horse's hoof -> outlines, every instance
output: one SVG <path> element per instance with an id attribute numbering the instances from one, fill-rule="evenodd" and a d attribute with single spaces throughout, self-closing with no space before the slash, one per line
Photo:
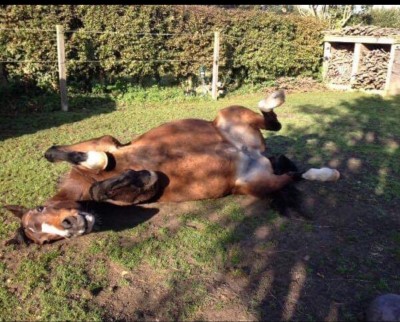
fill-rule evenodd
<path id="1" fill-rule="evenodd" d="M 45 152 L 44 157 L 50 162 L 55 162 L 56 160 L 56 156 L 58 151 L 56 146 L 52 146 Z"/>
<path id="2" fill-rule="evenodd" d="M 321 182 L 330 181 L 336 181 L 340 178 L 340 174 L 338 170 L 324 167 L 319 169 L 313 168 L 309 169 L 309 170 L 302 174 L 302 178 L 313 181 L 323 181 Z"/>

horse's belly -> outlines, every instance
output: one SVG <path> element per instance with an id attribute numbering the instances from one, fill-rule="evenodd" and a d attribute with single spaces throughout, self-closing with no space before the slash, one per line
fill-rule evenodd
<path id="1" fill-rule="evenodd" d="M 159 201 L 177 201 L 194 200 L 214 198 L 218 198 L 226 195 L 232 192 L 235 179 L 234 161 L 229 154 L 207 153 L 200 153 L 198 154 L 190 154 L 183 156 L 178 160 L 162 163 L 158 170 L 165 174 L 168 178 L 168 182 L 162 195 Z"/>
<path id="2" fill-rule="evenodd" d="M 160 180 L 163 190 L 159 201 L 179 201 L 217 198 L 231 193 L 235 183 L 237 150 L 231 143 L 226 142 L 211 122 L 188 119 L 165 124 L 146 133 L 133 142 L 130 146 L 124 147 L 114 154 L 117 159 L 117 165 L 120 169 L 128 167 L 135 170 L 144 169 L 161 172 Z"/>
<path id="3" fill-rule="evenodd" d="M 250 184 L 262 178 L 266 178 L 273 174 L 273 170 L 272 165 L 269 159 L 264 156 L 257 150 L 251 150 L 245 149 L 237 153 L 238 154 L 236 170 L 236 176 L 235 185 L 239 186 L 244 185 Z"/>

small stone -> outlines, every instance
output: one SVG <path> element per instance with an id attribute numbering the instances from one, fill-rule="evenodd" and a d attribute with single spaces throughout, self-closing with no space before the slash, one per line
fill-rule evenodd
<path id="1" fill-rule="evenodd" d="M 112 286 L 109 286 L 107 290 L 111 292 L 115 292 L 118 288 L 118 286 L 116 285 Z"/>
<path id="2" fill-rule="evenodd" d="M 306 255 L 306 257 L 305 255 L 303 259 L 306 261 L 309 261 L 310 257 L 309 255 Z"/>

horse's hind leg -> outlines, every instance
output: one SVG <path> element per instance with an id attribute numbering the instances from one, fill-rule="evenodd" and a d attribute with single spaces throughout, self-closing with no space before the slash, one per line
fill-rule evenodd
<path id="1" fill-rule="evenodd" d="M 281 154 L 280 155 L 268 157 L 272 165 L 273 170 L 275 175 L 280 175 L 289 172 L 297 172 L 298 170 L 297 166 L 289 159 L 285 156 L 285 155 Z"/>
<path id="2" fill-rule="evenodd" d="M 122 174 L 99 182 L 95 182 L 91 187 L 89 191 L 92 200 L 112 203 L 118 205 L 129 205 L 151 199 L 158 191 L 158 177 L 155 172 L 146 170 L 137 171 L 131 170 L 125 170 Z"/>
<path id="3" fill-rule="evenodd" d="M 299 171 L 295 164 L 284 155 L 280 155 L 267 158 L 272 166 L 273 175 L 266 171 L 249 172 L 242 182 L 238 182 L 240 185 L 237 191 L 243 194 L 249 194 L 261 198 L 269 196 L 271 199 L 271 207 L 276 210 L 281 214 L 287 216 L 292 214 L 296 214 L 306 218 L 312 218 L 309 212 L 303 204 L 303 196 L 302 191 L 295 186 L 296 181 L 306 180 L 325 181 L 336 181 L 340 175 L 337 170 L 327 168 L 315 169 L 310 169 L 307 171 Z"/>
<path id="4" fill-rule="evenodd" d="M 271 193 L 270 195 L 271 199 L 271 207 L 280 213 L 281 215 L 288 216 L 294 212 L 303 217 L 308 218 L 312 218 L 308 212 L 304 207 L 303 202 L 303 195 L 302 191 L 297 188 L 294 184 L 289 183 L 281 189 Z M 274 174 L 279 175 L 290 172 L 298 172 L 297 166 L 289 159 L 285 155 L 281 154 L 280 155 L 274 156 L 268 158 L 272 165 Z"/>
<path id="5" fill-rule="evenodd" d="M 102 137 L 70 145 L 51 146 L 44 154 L 45 158 L 50 162 L 54 162 L 65 161 L 75 165 L 83 166 L 84 168 L 96 170 L 103 170 L 113 166 L 114 160 L 111 153 L 123 145 L 118 140 L 111 136 L 104 136 Z"/>
<path id="6" fill-rule="evenodd" d="M 236 182 L 236 193 L 253 195 L 262 198 L 272 193 L 280 190 L 292 183 L 294 183 L 302 180 L 319 181 L 335 181 L 339 179 L 340 174 L 336 169 L 325 168 L 315 169 L 313 168 L 306 171 L 298 171 L 296 165 L 283 155 L 277 157 L 265 158 L 263 157 L 255 159 L 251 158 L 243 158 L 241 166 L 242 171 L 238 170 L 238 176 Z"/>

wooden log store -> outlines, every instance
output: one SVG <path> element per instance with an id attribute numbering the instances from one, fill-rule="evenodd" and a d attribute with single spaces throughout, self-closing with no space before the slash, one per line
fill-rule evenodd
<path id="1" fill-rule="evenodd" d="M 400 94 L 400 29 L 390 28 L 383 28 L 372 26 L 352 26 L 337 30 L 325 32 L 324 44 L 323 78 L 327 86 L 332 89 L 349 90 L 360 90 L 372 92 L 384 95 L 396 95 Z"/>

